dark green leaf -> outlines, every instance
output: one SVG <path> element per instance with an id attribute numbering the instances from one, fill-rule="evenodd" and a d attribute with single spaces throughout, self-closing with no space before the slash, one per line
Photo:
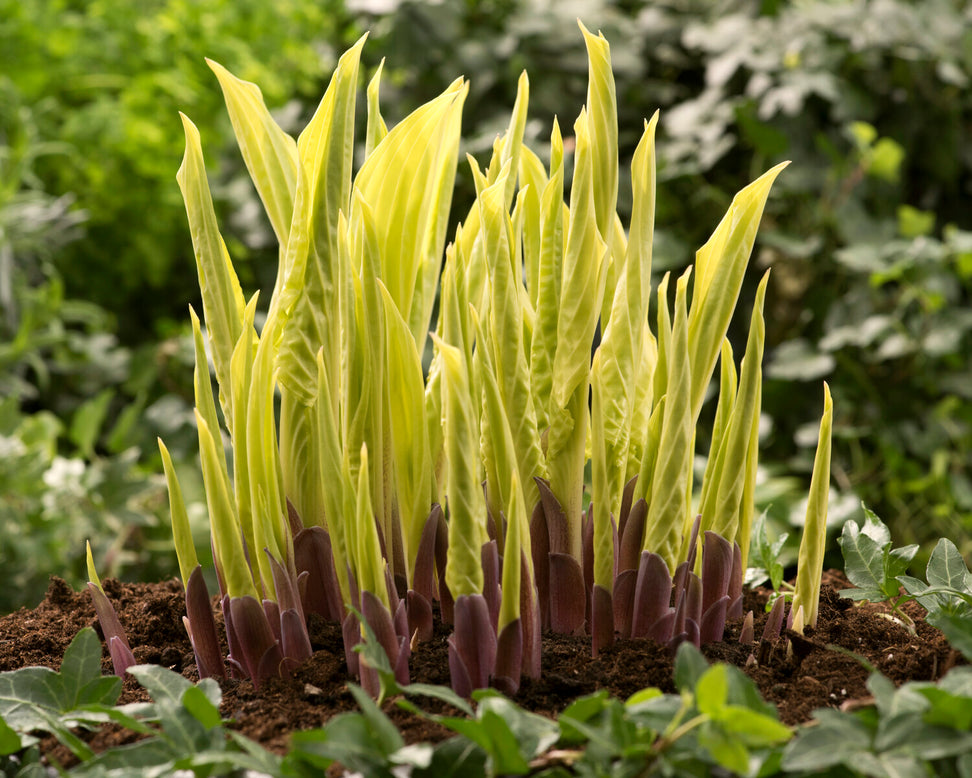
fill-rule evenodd
<path id="1" fill-rule="evenodd" d="M 120 695 L 122 687 L 122 679 L 116 676 L 100 676 L 91 680 L 80 689 L 78 700 L 79 706 L 93 704 L 113 705 Z"/>
<path id="2" fill-rule="evenodd" d="M 212 729 L 220 726 L 222 722 L 218 707 L 211 702 L 201 688 L 195 686 L 186 690 L 182 696 L 182 704 L 197 721 L 206 729 Z"/>
<path id="3" fill-rule="evenodd" d="M 148 776 L 171 775 L 178 755 L 169 743 L 160 738 L 151 738 L 108 750 L 90 760 L 72 771 L 72 775 L 87 776 L 98 778 L 109 775 L 113 778 L 144 778 Z"/>
<path id="4" fill-rule="evenodd" d="M 87 627 L 79 631 L 66 650 L 62 661 L 60 673 L 65 692 L 65 700 L 72 708 L 81 703 L 82 690 L 91 680 L 100 678 L 101 672 L 102 645 L 93 628 Z"/>
<path id="5" fill-rule="evenodd" d="M 824 717 L 825 721 L 812 728 L 801 729 L 796 736 L 785 748 L 782 765 L 785 770 L 797 772 L 814 772 L 836 767 L 843 764 L 853 768 L 860 755 L 869 751 L 871 747 L 871 732 L 854 717 L 845 714 Z"/>
<path id="6" fill-rule="evenodd" d="M 292 749 L 287 761 L 309 764 L 322 772 L 336 760 L 350 770 L 381 778 L 391 778 L 392 774 L 387 755 L 376 740 L 371 726 L 361 713 L 345 713 L 334 717 L 325 728 L 294 733 L 291 740 Z"/>
<path id="7" fill-rule="evenodd" d="M 517 740 L 517 750 L 528 760 L 547 750 L 560 738 L 560 728 L 557 723 L 546 717 L 523 710 L 505 697 L 492 692 L 485 696 L 473 695 L 478 697 L 479 708 L 476 714 L 485 721 L 486 716 L 491 716 L 504 722 Z"/>
<path id="8" fill-rule="evenodd" d="M 880 543 L 864 531 L 853 521 L 848 521 L 844 526 L 839 540 L 845 563 L 845 573 L 850 581 L 857 587 L 866 591 L 884 591 L 885 577 L 884 555 L 886 546 L 890 545 L 890 539 L 886 544 Z"/>
<path id="9" fill-rule="evenodd" d="M 779 561 L 779 557 L 788 537 L 788 533 L 781 533 L 775 543 L 769 543 L 766 528 L 766 512 L 764 511 L 759 517 L 753 529 L 749 560 L 750 567 L 760 570 L 768 577 L 772 588 L 777 591 L 782 583 L 784 572 L 784 567 Z M 750 584 L 762 582 L 749 580 Z"/>
<path id="10" fill-rule="evenodd" d="M 579 744 L 585 740 L 585 736 L 570 723 L 571 721 L 588 722 L 601 714 L 607 703 L 609 696 L 606 690 L 602 690 L 594 694 L 576 700 L 565 709 L 558 720 L 560 728 L 560 739 L 563 744 Z"/>
<path id="11" fill-rule="evenodd" d="M 892 578 L 905 572 L 920 547 L 917 543 L 906 546 L 890 550 L 890 557 L 886 576 Z"/>
<path id="12" fill-rule="evenodd" d="M 968 666 L 959 666 L 951 669 L 938 683 L 938 688 L 946 691 L 951 694 L 962 697 L 972 698 L 972 667 Z"/>
<path id="13" fill-rule="evenodd" d="M 740 775 L 747 773 L 749 759 L 746 747 L 741 740 L 711 723 L 707 723 L 701 729 L 698 734 L 699 745 L 706 749 L 714 760 L 721 766 L 735 774 Z"/>
<path id="14" fill-rule="evenodd" d="M 945 635 L 952 647 L 959 651 L 968 659 L 972 660 L 972 609 L 966 609 L 964 613 L 950 613 L 943 610 L 937 610 L 929 612 L 926 619 L 928 623 L 942 631 Z"/>
<path id="15" fill-rule="evenodd" d="M 679 647 L 676 654 L 674 672 L 674 678 L 676 686 L 680 691 L 690 691 L 694 689 L 699 680 L 709 667 L 708 662 L 698 649 L 688 642 L 683 642 Z"/>
<path id="16" fill-rule="evenodd" d="M 348 688 L 361 709 L 370 729 L 374 742 L 379 748 L 381 753 L 387 756 L 404 746 L 404 741 L 394 724 L 381 710 L 369 694 L 360 687 L 354 684 L 348 684 Z"/>
<path id="17" fill-rule="evenodd" d="M 525 755 L 521 752 L 518 740 L 505 719 L 494 711 L 489 710 L 481 713 L 479 722 L 488 743 L 487 751 L 490 757 L 491 770 L 497 774 L 524 774 L 529 771 L 529 764 Z"/>
<path id="18" fill-rule="evenodd" d="M 424 769 L 415 769 L 412 773 L 412 778 L 478 778 L 487 776 L 486 763 L 487 757 L 485 751 L 474 743 L 462 737 L 455 737 L 435 746 L 430 764 Z"/>
<path id="19" fill-rule="evenodd" d="M 445 702 L 470 716 L 474 715 L 473 709 L 465 699 L 455 693 L 450 687 L 421 683 L 413 683 L 400 690 L 407 696 L 425 696 Z"/>
<path id="20" fill-rule="evenodd" d="M 135 665 L 128 670 L 148 692 L 156 703 L 170 703 L 174 705 L 181 705 L 182 695 L 194 685 L 179 674 L 158 665 Z"/>
<path id="21" fill-rule="evenodd" d="M 709 667 L 698 680 L 694 688 L 696 705 L 701 713 L 717 720 L 720 718 L 727 701 L 728 693 L 728 682 L 725 664 L 716 664 Z"/>

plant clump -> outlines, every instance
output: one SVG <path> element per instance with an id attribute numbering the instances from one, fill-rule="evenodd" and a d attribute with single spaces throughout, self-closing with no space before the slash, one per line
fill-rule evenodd
<path id="1" fill-rule="evenodd" d="M 342 622 L 348 666 L 375 695 L 382 682 L 372 653 L 354 650 L 362 640 L 382 646 L 397 683 L 408 684 L 408 656 L 431 634 L 434 605 L 454 630 L 448 646 L 452 685 L 461 696 L 491 684 L 514 693 L 522 676 L 539 676 L 541 630 L 590 635 L 594 655 L 619 635 L 650 637 L 673 645 L 721 640 L 726 616 L 739 617 L 753 518 L 762 376 L 764 275 L 753 306 L 745 355 L 737 367 L 727 334 L 769 190 L 784 162 L 741 190 L 690 268 L 674 281 L 674 308 L 669 308 L 669 275 L 656 286 L 657 314 L 649 321 L 655 197 L 655 116 L 647 122 L 631 163 L 632 213 L 626 226 L 616 212 L 619 182 L 617 108 L 608 42 L 581 26 L 590 59 L 587 99 L 567 140 L 555 121 L 545 159 L 523 142 L 530 86 L 523 73 L 508 128 L 495 142 L 487 168 L 468 157 L 478 197 L 446 245 L 467 83 L 462 78 L 388 130 L 379 109 L 380 67 L 368 86 L 365 161 L 353 172 L 355 109 L 362 39 L 342 56 L 314 118 L 296 140 L 276 125 L 257 88 L 210 62 L 222 88 L 240 149 L 280 245 L 278 274 L 261 329 L 257 330 L 257 294 L 246 300 L 216 222 L 197 130 L 185 116 L 186 152 L 178 177 L 188 212 L 207 327 L 191 312 L 196 351 L 195 392 L 200 452 L 229 656 L 224 664 L 175 470 L 161 442 L 188 615 L 186 622 L 201 675 L 249 677 L 256 684 L 293 668 L 311 653 L 305 621 L 311 611 Z M 826 393 L 792 623 L 813 625 L 820 577 L 828 492 L 831 405 Z M 721 364 L 718 400 L 705 473 L 698 490 L 693 488 L 696 427 L 717 362 Z M 210 355 L 219 389 L 217 406 L 210 383 Z"/>

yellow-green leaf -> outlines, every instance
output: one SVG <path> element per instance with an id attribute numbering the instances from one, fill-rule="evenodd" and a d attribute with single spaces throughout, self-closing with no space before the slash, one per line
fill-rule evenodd
<path id="1" fill-rule="evenodd" d="M 805 624 L 815 628 L 819 607 L 819 597 L 826 537 L 831 466 L 831 444 L 833 417 L 833 405 L 829 386 L 824 382 L 824 409 L 820 424 L 817 449 L 815 456 L 805 522 L 798 558 L 797 576 L 791 609 L 794 614 L 793 629 L 802 633 Z"/>
<path id="2" fill-rule="evenodd" d="M 215 560 L 221 579 L 225 584 L 226 592 L 230 597 L 257 596 L 245 553 L 227 478 L 222 471 L 215 438 L 202 416 L 196 410 L 196 419 L 199 438 L 201 464 L 212 533 Z"/>
<path id="3" fill-rule="evenodd" d="M 343 54 L 313 118 L 298 139 L 299 171 L 290 239 L 278 275 L 271 306 L 293 306 L 290 325 L 278 334 L 282 339 L 279 358 L 280 383 L 306 405 L 313 404 L 317 393 L 314 361 L 318 349 L 323 345 L 330 370 L 336 371 L 340 361 L 339 295 L 338 287 L 344 280 L 338 275 L 338 213 L 349 213 L 353 154 L 354 116 L 360 55 L 364 42 L 364 37 Z M 298 273 L 303 276 L 302 283 L 287 282 L 287 278 Z M 283 294 L 287 286 L 292 289 L 293 300 Z M 336 407 L 338 399 L 335 395 L 330 401 Z"/>
<path id="4" fill-rule="evenodd" d="M 772 183 L 787 163 L 781 163 L 736 194 L 727 212 L 711 237 L 696 255 L 692 305 L 689 321 L 688 347 L 691 355 L 692 372 L 691 403 L 693 420 L 698 418 L 707 388 L 741 288 L 742 281 L 755 240 L 757 230 Z"/>
<path id="5" fill-rule="evenodd" d="M 384 62 L 384 57 L 379 64 L 367 88 L 367 101 L 368 113 L 366 135 L 366 145 L 365 154 L 367 158 L 388 133 L 388 129 L 381 115 L 379 97 L 380 83 Z"/>
<path id="6" fill-rule="evenodd" d="M 702 528 L 713 530 L 730 542 L 736 541 L 740 523 L 741 502 L 746 478 L 750 440 L 754 419 L 758 419 L 762 372 L 761 367 L 765 328 L 763 318 L 763 307 L 769 275 L 767 271 L 758 287 L 753 309 L 746 353 L 741 365 L 738 388 L 728 426 L 718 454 L 720 460 L 718 485 L 713 499 L 702 519 Z"/>
<path id="7" fill-rule="evenodd" d="M 682 539 L 689 512 L 692 465 L 694 454 L 694 421 L 691 415 L 690 395 L 691 375 L 687 346 L 687 332 L 686 293 L 691 268 L 678 279 L 669 360 L 665 407 L 656 463 L 653 470 L 645 534 L 644 548 L 662 556 L 670 570 L 674 570 L 681 558 Z"/>
<path id="8" fill-rule="evenodd" d="M 297 180 L 298 158 L 296 141 L 279 127 L 267 109 L 258 85 L 237 78 L 217 62 L 207 59 L 207 63 L 216 75 L 222 90 L 229 115 L 242 156 L 269 218 L 279 244 L 284 248 L 288 242 Z"/>
<path id="9" fill-rule="evenodd" d="M 180 484 L 169 452 L 160 437 L 158 443 L 162 458 L 168 493 L 174 543 L 180 568 L 180 573 L 184 586 L 188 583 L 189 577 L 198 564 L 198 560 L 193 542 L 191 529 Z"/>
<path id="10" fill-rule="evenodd" d="M 176 176 L 185 202 L 196 262 L 205 320 L 212 347 L 216 374 L 220 387 L 228 387 L 230 383 L 230 363 L 233 349 L 241 332 L 244 307 L 243 294 L 229 255 L 218 228 L 205 169 L 198 130 L 188 118 L 181 114 L 186 137 L 185 156 Z M 224 411 L 228 419 L 232 418 L 232 404 L 223 395 Z"/>
<path id="11" fill-rule="evenodd" d="M 444 434 L 448 473 L 446 486 L 449 520 L 449 548 L 446 569 L 446 582 L 453 597 L 483 593 L 483 574 L 481 564 L 481 547 L 486 540 L 485 521 L 485 501 L 479 479 L 475 457 L 469 455 L 478 448 L 478 434 L 464 353 L 458 348 L 435 337 L 435 342 L 442 361 L 443 377 Z"/>
<path id="12" fill-rule="evenodd" d="M 468 91 L 468 85 L 458 80 L 439 96 L 417 109 L 392 129 L 367 159 L 355 179 L 355 185 L 369 204 L 382 216 L 377 236 L 381 260 L 380 277 L 408 322 L 418 348 L 425 346 L 444 243 L 457 159 L 462 106 Z"/>

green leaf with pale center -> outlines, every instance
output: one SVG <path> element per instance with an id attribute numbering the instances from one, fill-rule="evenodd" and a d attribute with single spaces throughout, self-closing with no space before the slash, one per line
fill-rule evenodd
<path id="1" fill-rule="evenodd" d="M 287 244 L 290 230 L 295 190 L 297 185 L 298 155 L 296 141 L 280 128 L 266 107 L 258 85 L 237 78 L 217 62 L 207 59 L 207 63 L 216 75 L 221 87 L 234 132 L 249 174 L 263 203 L 279 244 L 284 248 Z"/>
<path id="2" fill-rule="evenodd" d="M 693 420 L 698 418 L 708 385 L 737 300 L 766 200 L 773 181 L 788 163 L 781 163 L 736 194 L 726 214 L 708 241 L 696 254 L 695 277 L 689 325 L 688 345 L 690 350 L 692 370 L 691 405 Z"/>
<path id="3" fill-rule="evenodd" d="M 380 105 L 379 94 L 381 77 L 385 60 L 383 58 L 376 69 L 374 74 L 369 82 L 367 90 L 367 111 L 366 144 L 365 154 L 366 159 L 380 143 L 388 133 L 388 128 L 380 112 Z"/>
<path id="4" fill-rule="evenodd" d="M 367 445 L 363 444 L 360 450 L 360 465 L 358 473 L 357 492 L 354 531 L 354 567 L 355 579 L 361 591 L 368 591 L 378 597 L 386 608 L 390 607 L 384 573 L 385 561 L 382 556 L 371 500 L 371 491 L 368 461 L 369 457 Z"/>
<path id="5" fill-rule="evenodd" d="M 223 393 L 230 384 L 230 365 L 233 349 L 239 337 L 243 323 L 244 300 L 238 279 L 216 221 L 197 128 L 188 118 L 181 114 L 186 137 L 185 156 L 176 176 L 185 202 L 195 256 L 205 319 L 209 336 L 213 349 L 213 357 L 217 378 Z M 227 420 L 233 417 L 232 403 L 226 395 L 220 397 Z"/>
<path id="6" fill-rule="evenodd" d="M 541 431 L 548 427 L 552 405 L 553 364 L 557 343 L 557 333 L 560 303 L 565 236 L 568 223 L 563 196 L 564 181 L 563 144 L 558 125 L 555 119 L 551 139 L 551 174 L 541 196 L 541 226 L 536 288 L 534 295 L 535 322 L 530 355 L 531 374 L 538 426 Z"/>
<path id="7" fill-rule="evenodd" d="M 686 306 L 686 292 L 691 268 L 677 282 L 675 308 L 668 367 L 667 398 L 663 416 L 656 464 L 653 470 L 645 533 L 644 548 L 662 556 L 670 570 L 674 570 L 681 558 L 683 536 L 689 516 L 689 502 L 691 491 L 692 462 L 694 455 L 694 421 L 691 414 L 690 398 L 691 370 L 688 355 L 688 330 Z"/>
<path id="8" fill-rule="evenodd" d="M 299 169 L 291 230 L 272 299 L 294 307 L 291 324 L 280 335 L 282 339 L 279 358 L 280 384 L 307 405 L 313 404 L 316 395 L 314 360 L 318 349 L 324 347 L 329 370 L 336 372 L 340 363 L 339 306 L 338 285 L 344 281 L 338 273 L 338 213 L 349 214 L 353 155 L 354 115 L 360 54 L 364 37 L 343 54 L 313 118 L 298 138 Z M 282 294 L 287 278 L 295 269 L 305 276 L 301 285 L 291 284 L 295 300 L 285 300 Z M 336 394 L 330 400 L 336 408 Z"/>
<path id="9" fill-rule="evenodd" d="M 428 428 L 424 423 L 425 403 L 425 388 L 420 355 L 416 348 L 407 324 L 384 285 L 378 282 L 381 293 L 385 331 L 385 378 L 382 389 L 387 394 L 390 443 L 394 467 L 394 479 L 398 514 L 405 543 L 406 560 L 413 560 L 433 501 L 432 466 Z"/>
<path id="10" fill-rule="evenodd" d="M 457 160 L 462 108 L 469 86 L 459 79 L 438 97 L 417 109 L 392 129 L 367 159 L 355 179 L 355 185 L 374 210 L 383 216 L 377 226 L 378 247 L 381 258 L 380 277 L 408 323 L 417 347 L 422 349 L 426 341 L 444 244 Z"/>
<path id="11" fill-rule="evenodd" d="M 504 206 L 505 188 L 510 173 L 509 168 L 504 168 L 504 173 L 479 196 L 482 224 L 481 239 L 484 245 L 490 276 L 490 304 L 488 315 L 493 364 L 507 422 L 512 433 L 517 468 L 525 502 L 532 507 L 540 499 L 533 477 L 543 475 L 542 456 L 531 390 L 527 351 L 523 342 L 522 306 L 519 292 L 522 287 L 514 271 L 513 232 L 510 219 Z"/>
<path id="12" fill-rule="evenodd" d="M 767 271 L 758 287 L 753 309 L 746 353 L 741 365 L 737 392 L 726 432 L 718 453 L 719 462 L 717 466 L 719 481 L 712 502 L 707 505 L 708 511 L 702 513 L 702 528 L 716 532 L 731 543 L 737 540 L 741 522 L 742 500 L 749 462 L 748 454 L 753 423 L 758 418 L 761 380 L 761 367 L 765 329 L 763 318 L 763 307 L 769 275 Z M 746 526 L 747 536 L 750 527 Z"/>
<path id="13" fill-rule="evenodd" d="M 230 597 L 257 596 L 244 550 L 229 483 L 221 466 L 215 438 L 206 422 L 197 409 L 196 420 L 199 439 L 201 464 L 212 533 L 213 546 L 216 565 L 226 586 L 226 592 Z"/>

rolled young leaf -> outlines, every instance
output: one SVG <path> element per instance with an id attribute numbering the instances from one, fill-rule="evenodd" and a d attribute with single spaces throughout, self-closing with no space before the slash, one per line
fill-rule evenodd
<path id="1" fill-rule="evenodd" d="M 226 588 L 226 592 L 230 597 L 257 596 L 235 511 L 235 506 L 231 500 L 229 484 L 220 468 L 215 439 L 207 424 L 197 410 L 196 417 L 200 448 L 200 456 L 211 526 L 215 563 Z"/>
<path id="2" fill-rule="evenodd" d="M 824 411 L 821 419 L 803 533 L 798 558 L 797 575 L 791 609 L 793 616 L 793 629 L 802 634 L 805 625 L 816 627 L 819 605 L 819 598 L 825 546 L 831 467 L 831 444 L 833 417 L 833 405 L 829 386 L 824 382 Z"/>
<path id="3" fill-rule="evenodd" d="M 287 323 L 275 336 L 281 341 L 275 358 L 281 392 L 279 444 L 280 479 L 284 496 L 293 503 L 306 524 L 320 525 L 326 512 L 323 484 L 319 479 L 319 437 L 315 433 L 315 403 L 320 402 L 315 357 L 320 349 L 331 373 L 337 377 L 341 366 L 340 287 L 346 280 L 339 254 L 339 215 L 350 211 L 351 180 L 357 77 L 364 36 L 341 57 L 314 117 L 298 138 L 299 173 L 293 207 L 292 226 L 272 299 L 285 301 L 285 288 L 292 289 L 292 308 Z M 338 409 L 340 384 L 335 382 L 326 401 L 334 414 Z M 276 503 L 272 482 L 267 490 L 271 503 Z M 287 540 L 280 536 L 277 543 L 284 544 Z M 294 283 L 286 282 L 293 273 Z M 304 274 L 298 281 L 301 266 Z"/>
<path id="4" fill-rule="evenodd" d="M 601 33 L 594 35 L 578 19 L 578 24 L 584 37 L 588 56 L 588 85 L 586 106 L 590 120 L 593 156 L 593 173 L 595 221 L 599 234 L 607 241 L 613 231 L 618 191 L 618 130 L 616 92 L 608 42 Z"/>
<path id="5" fill-rule="evenodd" d="M 383 217 L 378 225 L 377 243 L 381 258 L 380 277 L 408 323 L 417 347 L 423 349 L 426 341 L 444 244 L 457 161 L 462 109 L 469 85 L 459 79 L 436 98 L 417 109 L 392 129 L 367 159 L 354 180 L 364 199 Z"/>
<path id="6" fill-rule="evenodd" d="M 490 275 L 491 300 L 488 315 L 492 359 L 506 420 L 512 434 L 516 464 L 525 504 L 531 508 L 540 499 L 533 477 L 543 476 L 542 455 L 531 390 L 527 351 L 523 342 L 523 328 L 520 289 L 513 268 L 514 259 L 512 225 L 503 204 L 506 182 L 511 174 L 509 168 L 504 168 L 495 184 L 484 190 L 478 199 L 482 222 L 481 238 L 484 244 Z M 503 480 L 508 484 L 508 474 Z"/>
<path id="7" fill-rule="evenodd" d="M 542 431 L 547 429 L 552 411 L 552 390 L 554 354 L 556 350 L 564 252 L 564 236 L 567 223 L 563 198 L 564 179 L 563 144 L 558 124 L 555 118 L 551 138 L 551 173 L 541 197 L 541 230 L 537 277 L 537 291 L 535 295 L 535 322 L 530 354 L 531 375 L 538 428 Z"/>
<path id="8" fill-rule="evenodd" d="M 311 121 L 298 137 L 299 166 L 291 230 L 272 298 L 283 303 L 286 278 L 296 269 L 301 273 L 302 284 L 291 284 L 293 295 L 287 302 L 294 307 L 291 325 L 279 334 L 281 338 L 279 365 L 281 385 L 298 396 L 304 405 L 312 403 L 316 394 L 314 357 L 323 345 L 328 370 L 336 376 L 340 362 L 340 335 L 337 326 L 339 285 L 345 281 L 338 266 L 338 213 L 349 214 L 353 151 L 354 117 L 360 56 L 365 36 L 341 56 L 325 93 Z M 335 393 L 330 399 L 333 409 L 337 409 L 337 387 L 332 387 Z"/>
<path id="9" fill-rule="evenodd" d="M 483 587 L 483 574 L 480 557 L 482 544 L 486 542 L 485 519 L 485 499 L 478 478 L 478 471 L 474 459 L 468 453 L 475 450 L 477 440 L 472 436 L 475 427 L 473 406 L 464 355 L 460 349 L 434 337 L 443 364 L 443 433 L 445 441 L 448 473 L 446 489 L 449 519 L 449 546 L 446 570 L 446 582 L 458 605 L 459 598 L 465 595 L 481 595 Z"/>
<path id="10" fill-rule="evenodd" d="M 547 440 L 547 461 L 551 489 L 567 515 L 568 552 L 576 561 L 581 559 L 581 534 L 580 530 L 586 438 L 589 421 L 588 394 L 590 363 L 590 348 L 597 322 L 604 288 L 603 259 L 606 246 L 598 233 L 595 220 L 593 186 L 593 156 L 587 113 L 583 109 L 575 124 L 576 145 L 574 174 L 571 194 L 570 221 L 563 263 L 563 279 L 557 323 L 556 350 L 554 357 L 549 430 Z"/>
<path id="11" fill-rule="evenodd" d="M 659 553 L 670 570 L 681 560 L 683 536 L 689 517 L 694 436 L 694 424 L 691 414 L 690 399 L 691 373 L 687 341 L 686 291 L 691 268 L 678 279 L 665 404 L 658 447 L 658 458 L 652 474 L 650 496 L 643 549 Z"/>
<path id="12" fill-rule="evenodd" d="M 708 495 L 707 511 L 702 512 L 704 529 L 713 531 L 730 543 L 736 541 L 741 522 L 742 500 L 748 469 L 756 463 L 748 456 L 754 420 L 758 419 L 762 372 L 761 367 L 764 337 L 763 307 L 769 275 L 768 270 L 758 287 L 752 313 L 750 330 L 746 353 L 741 366 L 737 395 L 733 404 L 728 426 L 718 452 L 717 474 L 719 478 L 715 493 Z"/>
<path id="13" fill-rule="evenodd" d="M 180 573 L 184 586 L 188 585 L 189 578 L 198 566 L 198 560 L 193 542 L 191 529 L 181 489 L 169 451 L 159 437 L 158 443 L 163 464 L 169 498 L 170 512 L 174 543 L 180 568 Z"/>
<path id="14" fill-rule="evenodd" d="M 628 243 L 623 270 L 616 293 L 620 304 L 614 306 L 601 343 L 595 355 L 591 372 L 592 398 L 592 484 L 594 556 L 594 582 L 610 594 L 614 584 L 614 558 L 617 552 L 613 542 L 612 517 L 619 517 L 623 483 L 627 470 L 628 445 L 636 383 L 643 350 L 644 322 L 647 314 L 654 212 L 654 133 L 657 113 L 646 127 L 632 162 L 632 182 L 634 201 L 631 230 L 632 240 Z"/>
<path id="15" fill-rule="evenodd" d="M 369 456 L 366 444 L 362 444 L 360 455 L 361 466 L 358 473 L 357 496 L 354 530 L 354 543 L 353 566 L 356 581 L 361 592 L 370 592 L 390 613 L 390 603 L 384 575 L 385 561 L 382 555 L 371 500 L 371 493 L 368 463 Z"/>
<path id="16" fill-rule="evenodd" d="M 383 387 L 389 411 L 387 436 L 393 460 L 395 509 L 401 525 L 408 580 L 412 577 L 416 554 L 433 499 L 433 475 L 428 426 L 424 423 L 425 405 L 425 388 L 422 370 L 421 355 L 416 348 L 407 324 L 384 285 L 379 280 L 385 329 L 385 379 Z"/>
<path id="17" fill-rule="evenodd" d="M 86 561 L 89 580 L 88 586 L 100 625 L 113 662 L 113 667 L 117 676 L 122 677 L 128 668 L 136 663 L 123 628 L 113 606 L 102 588 L 101 582 L 96 570 L 91 549 L 90 542 L 86 542 Z"/>

